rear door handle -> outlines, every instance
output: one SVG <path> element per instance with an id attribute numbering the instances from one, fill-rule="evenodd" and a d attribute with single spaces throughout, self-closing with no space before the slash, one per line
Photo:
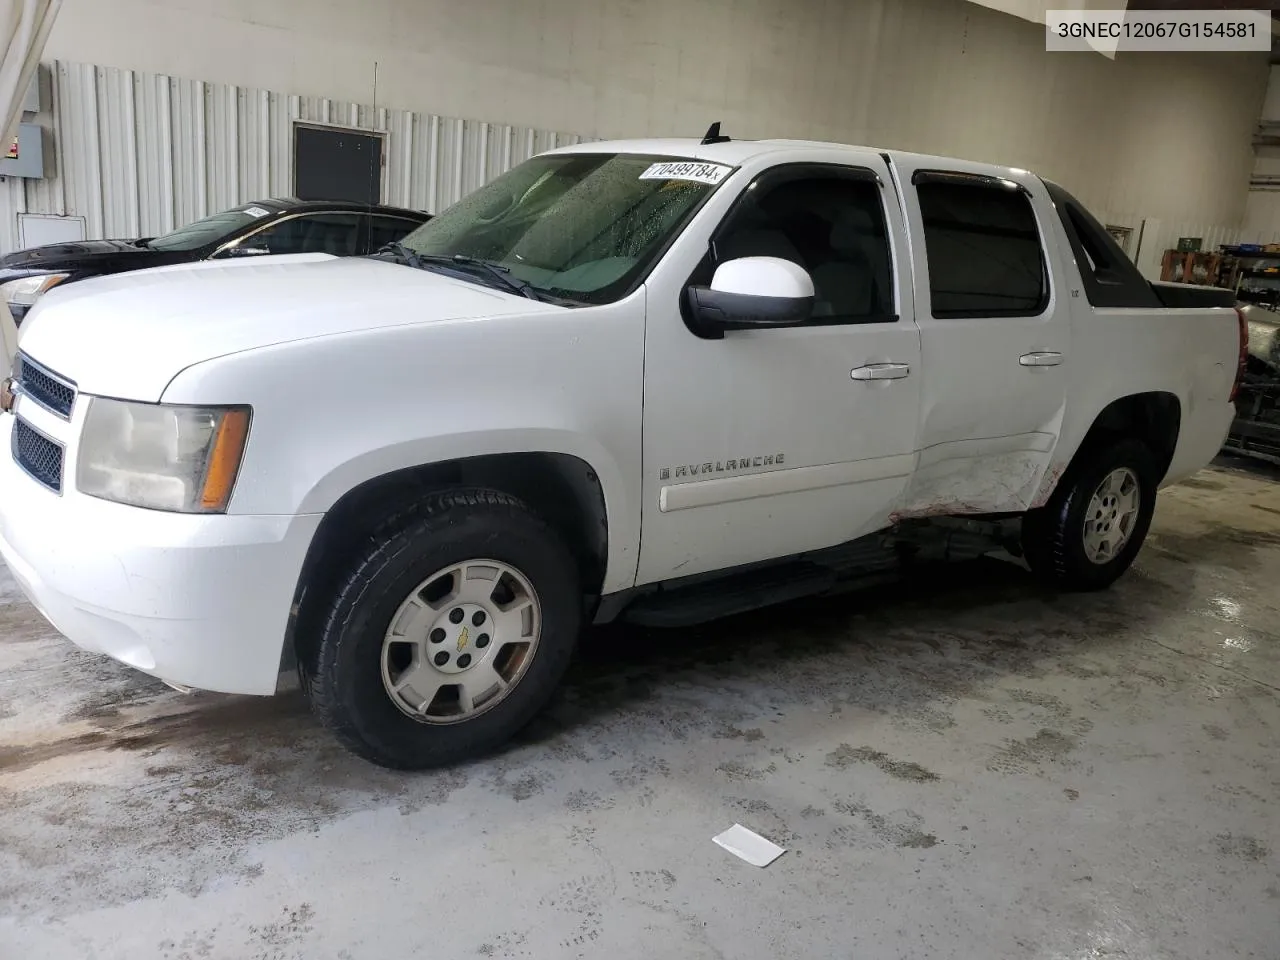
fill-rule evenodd
<path id="1" fill-rule="evenodd" d="M 910 372 L 910 364 L 889 362 L 870 364 L 855 368 L 851 372 L 852 379 L 860 381 L 868 381 L 902 379 L 908 376 Z"/>
<path id="2" fill-rule="evenodd" d="M 1033 352 L 1020 356 L 1019 361 L 1020 365 L 1028 367 L 1036 367 L 1055 366 L 1061 364 L 1063 360 L 1063 354 L 1056 352 Z"/>

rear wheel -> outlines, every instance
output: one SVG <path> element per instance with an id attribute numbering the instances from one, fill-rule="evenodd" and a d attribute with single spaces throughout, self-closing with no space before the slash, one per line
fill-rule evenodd
<path id="1" fill-rule="evenodd" d="M 1033 572 L 1056 587 L 1073 590 L 1093 590 L 1107 587 L 1129 568 L 1141 547 L 1153 516 L 1158 482 L 1158 467 L 1150 448 L 1138 440 L 1126 439 L 1097 449 L 1067 473 L 1044 508 L 1031 512 L 1024 518 L 1022 538 L 1024 554 Z"/>
<path id="2" fill-rule="evenodd" d="M 400 528 L 382 531 L 336 589 L 320 638 L 309 685 L 313 710 L 349 749 L 379 765 L 410 770 L 450 763 L 492 750 L 522 728 L 550 698 L 568 666 L 579 629 L 581 601 L 576 564 L 559 536 L 520 501 L 493 491 L 456 491 L 435 495 Z"/>

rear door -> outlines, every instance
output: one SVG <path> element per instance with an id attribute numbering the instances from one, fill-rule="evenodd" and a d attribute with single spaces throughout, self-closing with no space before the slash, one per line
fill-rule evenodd
<path id="1" fill-rule="evenodd" d="M 1022 511 L 1032 504 L 1061 427 L 1070 354 L 1069 304 L 1054 279 L 1063 275 L 1055 232 L 1045 218 L 1053 210 L 1044 186 L 1036 177 L 1016 171 L 992 177 L 989 167 L 925 158 L 895 158 L 895 172 L 904 195 L 915 264 L 915 300 L 926 376 L 922 383 L 919 463 L 904 500 L 902 516 Z"/>

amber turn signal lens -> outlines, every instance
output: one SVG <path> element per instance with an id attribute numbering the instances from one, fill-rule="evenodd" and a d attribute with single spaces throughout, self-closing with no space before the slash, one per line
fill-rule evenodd
<path id="1" fill-rule="evenodd" d="M 232 492 L 246 443 L 249 424 L 249 411 L 242 409 L 233 409 L 224 413 L 217 429 L 200 499 L 200 506 L 203 510 L 212 512 L 224 510 Z"/>

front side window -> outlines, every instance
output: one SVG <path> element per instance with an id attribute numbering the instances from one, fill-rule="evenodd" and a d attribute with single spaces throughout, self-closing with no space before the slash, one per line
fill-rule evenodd
<path id="1" fill-rule="evenodd" d="M 402 243 L 432 265 L 429 258 L 466 258 L 486 262 L 535 292 L 577 303 L 609 303 L 626 295 L 644 276 L 691 215 L 733 168 L 723 165 L 644 155 L 603 153 L 554 155 L 532 158 L 459 201 L 403 239 Z"/>
<path id="2" fill-rule="evenodd" d="M 149 240 L 146 245 L 152 249 L 168 251 L 192 251 L 221 242 L 258 220 L 269 215 L 269 210 L 251 204 L 218 213 L 193 222 L 164 235 Z"/>
<path id="3" fill-rule="evenodd" d="M 1045 263 L 1039 231 L 1029 197 L 1016 187 L 982 182 L 923 181 L 916 186 L 924 229 L 933 317 L 1034 316 L 1042 313 L 1048 298 Z"/>
<path id="4" fill-rule="evenodd" d="M 748 191 L 714 238 L 715 261 L 720 263 L 744 257 L 769 256 L 790 260 L 807 270 L 814 284 L 815 298 L 812 322 L 870 322 L 894 320 L 891 258 L 879 188 L 871 177 L 784 171 L 767 174 Z"/>

